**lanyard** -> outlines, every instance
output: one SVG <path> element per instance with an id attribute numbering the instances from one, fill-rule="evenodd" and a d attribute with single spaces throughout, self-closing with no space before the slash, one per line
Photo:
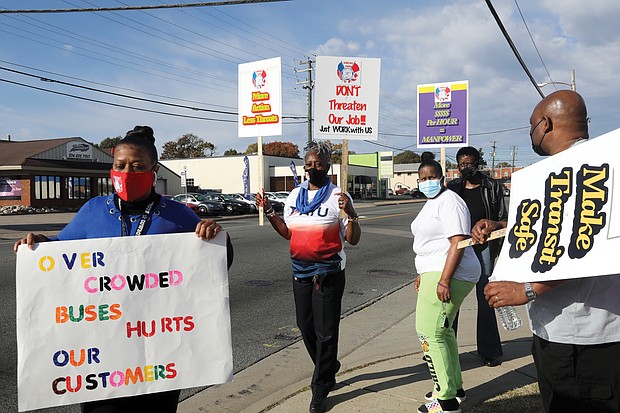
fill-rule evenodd
<path id="1" fill-rule="evenodd" d="M 135 236 L 140 236 L 143 230 L 144 226 L 146 222 L 149 218 L 152 212 L 153 207 L 155 202 L 153 201 L 148 204 L 142 216 L 141 217 L 136 230 Z M 121 236 L 130 236 L 127 228 L 127 224 L 121 212 Z M 119 212 L 121 208 L 120 202 L 119 198 Z"/>

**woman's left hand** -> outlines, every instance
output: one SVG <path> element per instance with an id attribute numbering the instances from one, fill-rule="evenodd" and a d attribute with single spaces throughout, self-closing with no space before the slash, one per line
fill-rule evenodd
<path id="1" fill-rule="evenodd" d="M 419 273 L 416 277 L 416 279 L 414 281 L 414 288 L 416 292 L 419 292 L 420 282 L 420 275 Z"/>
<path id="2" fill-rule="evenodd" d="M 214 238 L 222 229 L 219 224 L 212 220 L 202 220 L 197 223 L 195 232 L 198 238 L 205 240 L 209 240 Z"/>
<path id="3" fill-rule="evenodd" d="M 339 209 L 343 210 L 348 216 L 353 217 L 357 215 L 355 211 L 354 207 L 353 207 L 349 197 L 346 192 L 342 192 L 334 194 L 339 196 L 338 201 L 338 203 Z"/>
<path id="4" fill-rule="evenodd" d="M 445 283 L 440 281 L 437 286 L 437 290 L 436 291 L 438 299 L 443 302 L 447 302 L 450 301 L 450 292 L 449 283 Z"/>

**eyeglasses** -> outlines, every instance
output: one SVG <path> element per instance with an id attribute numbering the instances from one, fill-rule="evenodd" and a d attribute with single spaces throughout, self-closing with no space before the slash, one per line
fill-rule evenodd
<path id="1" fill-rule="evenodd" d="M 458 166 L 460 168 L 464 168 L 475 167 L 476 165 L 476 163 L 459 163 Z"/>

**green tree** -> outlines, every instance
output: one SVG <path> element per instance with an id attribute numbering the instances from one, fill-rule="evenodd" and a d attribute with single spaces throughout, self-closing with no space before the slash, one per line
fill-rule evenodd
<path id="1" fill-rule="evenodd" d="M 496 168 L 508 167 L 512 167 L 512 164 L 511 164 L 507 162 L 500 162 L 495 165 Z"/>
<path id="2" fill-rule="evenodd" d="M 247 154 L 254 154 L 258 152 L 258 144 L 256 143 L 251 143 L 253 144 L 249 144 L 244 153 Z M 264 145 L 263 146 L 264 148 Z"/>
<path id="3" fill-rule="evenodd" d="M 122 138 L 121 136 L 118 136 L 114 138 L 107 137 L 102 140 L 97 146 L 101 148 L 114 148 Z"/>
<path id="4" fill-rule="evenodd" d="M 223 155 L 226 156 L 230 156 L 237 155 L 241 154 L 235 149 L 231 149 L 233 148 L 226 150 Z"/>
<path id="5" fill-rule="evenodd" d="M 182 136 L 175 141 L 169 141 L 164 143 L 161 155 L 161 159 L 173 159 L 194 158 L 209 157 L 213 155 L 215 151 L 215 146 L 211 143 L 200 138 L 196 134 L 189 133 Z"/>
<path id="6" fill-rule="evenodd" d="M 338 144 L 333 144 L 332 147 L 332 164 L 341 164 L 342 162 L 342 143 Z M 349 150 L 347 154 L 354 154 L 357 152 Z"/>
<path id="7" fill-rule="evenodd" d="M 406 150 L 398 154 L 393 157 L 393 163 L 396 164 L 401 164 L 420 163 L 421 161 L 420 155 L 417 154 L 412 151 L 408 150 Z"/>

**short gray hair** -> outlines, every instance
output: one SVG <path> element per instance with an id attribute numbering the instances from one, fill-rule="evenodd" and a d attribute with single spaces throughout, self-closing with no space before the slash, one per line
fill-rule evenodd
<path id="1" fill-rule="evenodd" d="M 325 160 L 331 164 L 331 160 L 332 152 L 333 148 L 331 142 L 324 140 L 318 141 L 312 141 L 308 142 L 308 143 L 304 149 L 305 153 L 316 152 L 320 158 Z"/>

